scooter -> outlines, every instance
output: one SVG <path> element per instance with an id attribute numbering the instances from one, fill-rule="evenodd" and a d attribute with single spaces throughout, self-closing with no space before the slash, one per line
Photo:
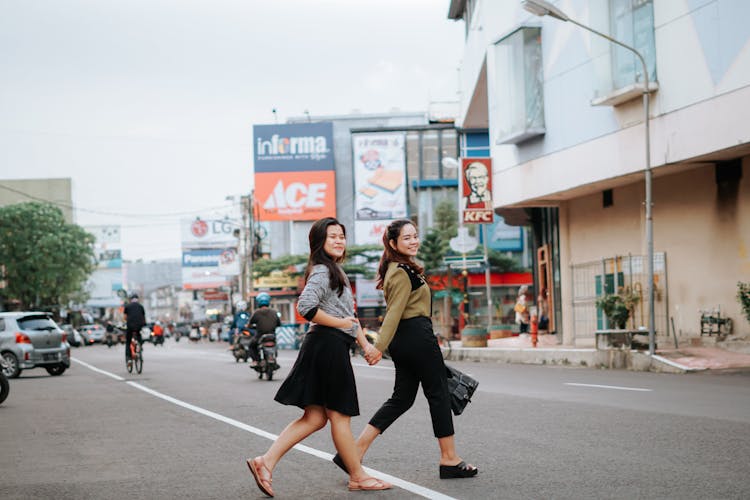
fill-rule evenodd
<path id="1" fill-rule="evenodd" d="M 278 370 L 280 367 L 277 362 L 277 350 L 276 335 L 273 333 L 269 333 L 261 336 L 259 340 L 259 349 L 260 361 L 255 365 L 250 367 L 258 373 L 258 378 L 262 379 L 265 374 L 267 380 L 272 380 L 274 371 Z"/>
<path id="2" fill-rule="evenodd" d="M 236 335 L 231 349 L 237 363 L 241 361 L 247 362 L 249 355 L 249 346 L 256 330 L 248 329 L 242 329 L 241 332 Z"/>
<path id="3" fill-rule="evenodd" d="M 7 369 L 7 365 L 5 360 L 3 356 L 0 356 L 0 404 L 6 399 L 9 393 L 9 382 L 5 374 L 5 370 Z"/>

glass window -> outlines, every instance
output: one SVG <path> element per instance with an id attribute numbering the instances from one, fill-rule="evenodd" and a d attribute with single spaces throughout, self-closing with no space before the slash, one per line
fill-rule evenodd
<path id="1" fill-rule="evenodd" d="M 458 139 L 456 129 L 446 129 L 442 131 L 441 152 L 440 161 L 444 158 L 452 158 L 457 159 L 459 155 L 458 152 Z M 457 168 L 451 169 L 443 168 L 442 163 L 440 163 L 441 178 L 448 178 L 446 179 L 456 178 L 458 170 Z"/>
<path id="2" fill-rule="evenodd" d="M 610 0 L 610 11 L 611 33 L 613 37 L 619 41 L 636 49 L 644 57 L 649 74 L 649 81 L 656 81 L 656 68 L 653 9 L 652 0 Z M 613 44 L 611 49 L 612 65 L 612 90 L 620 89 L 634 83 L 643 81 L 642 66 L 635 54 L 628 50 Z"/>
<path id="3" fill-rule="evenodd" d="M 423 150 L 422 180 L 432 180 L 440 178 L 439 155 L 439 141 L 438 137 L 439 131 L 433 130 L 428 131 L 424 131 L 422 136 L 423 144 Z"/>
<path id="4" fill-rule="evenodd" d="M 523 27 L 498 42 L 495 47 L 495 74 L 494 83 L 496 102 L 494 107 L 493 120 L 497 120 L 497 144 L 516 144 L 545 132 L 543 97 L 541 35 L 541 28 Z"/>
<path id="5" fill-rule="evenodd" d="M 420 148 L 419 137 L 420 133 L 412 131 L 407 133 L 406 138 L 406 150 L 407 172 L 407 176 L 409 180 L 420 178 Z"/>
<path id="6" fill-rule="evenodd" d="M 0 331 L 4 331 L 5 329 L 5 321 L 4 319 L 0 319 Z"/>

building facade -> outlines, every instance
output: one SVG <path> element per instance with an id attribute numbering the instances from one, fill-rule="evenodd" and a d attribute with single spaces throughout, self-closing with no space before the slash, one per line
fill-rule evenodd
<path id="1" fill-rule="evenodd" d="M 488 129 L 493 162 L 494 210 L 533 227 L 535 247 L 546 252 L 558 320 L 564 344 L 593 345 L 595 329 L 603 327 L 601 313 L 595 306 L 596 297 L 620 287 L 641 297 L 629 324 L 633 328 L 647 327 L 647 242 L 645 212 L 646 131 L 643 104 L 644 70 L 633 54 L 567 21 L 531 15 L 516 0 L 451 0 L 448 17 L 466 24 L 465 52 L 461 72 L 461 112 L 456 126 L 463 129 Z M 649 162 L 653 173 L 652 194 L 656 334 L 661 343 L 674 333 L 684 338 L 699 333 L 700 310 L 717 309 L 734 320 L 735 333 L 750 333 L 735 297 L 738 281 L 750 281 L 750 83 L 750 3 L 727 0 L 572 0 L 552 2 L 572 19 L 634 47 L 644 57 L 649 83 Z"/>

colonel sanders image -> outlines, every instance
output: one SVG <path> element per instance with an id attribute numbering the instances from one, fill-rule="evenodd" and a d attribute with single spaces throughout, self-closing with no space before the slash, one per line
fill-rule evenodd
<path id="1" fill-rule="evenodd" d="M 470 190 L 464 197 L 465 201 L 465 208 L 472 208 L 491 209 L 491 193 L 489 189 L 489 174 L 486 165 L 480 162 L 473 162 L 468 165 L 464 172 L 465 177 Z"/>

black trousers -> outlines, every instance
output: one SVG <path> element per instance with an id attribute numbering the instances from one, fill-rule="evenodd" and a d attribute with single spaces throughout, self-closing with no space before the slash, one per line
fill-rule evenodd
<path id="1" fill-rule="evenodd" d="M 372 417 L 369 423 L 383 433 L 388 427 L 413 405 L 420 383 L 429 406 L 434 434 L 436 438 L 448 437 L 454 434 L 454 430 L 447 384 L 446 367 L 429 318 L 419 317 L 400 321 L 396 334 L 388 348 L 395 366 L 395 380 L 393 394 Z"/>
<path id="2" fill-rule="evenodd" d="M 126 331 L 125 356 L 126 361 L 131 359 L 130 344 L 135 334 L 136 341 L 141 342 L 140 328 L 135 329 L 128 327 Z"/>

